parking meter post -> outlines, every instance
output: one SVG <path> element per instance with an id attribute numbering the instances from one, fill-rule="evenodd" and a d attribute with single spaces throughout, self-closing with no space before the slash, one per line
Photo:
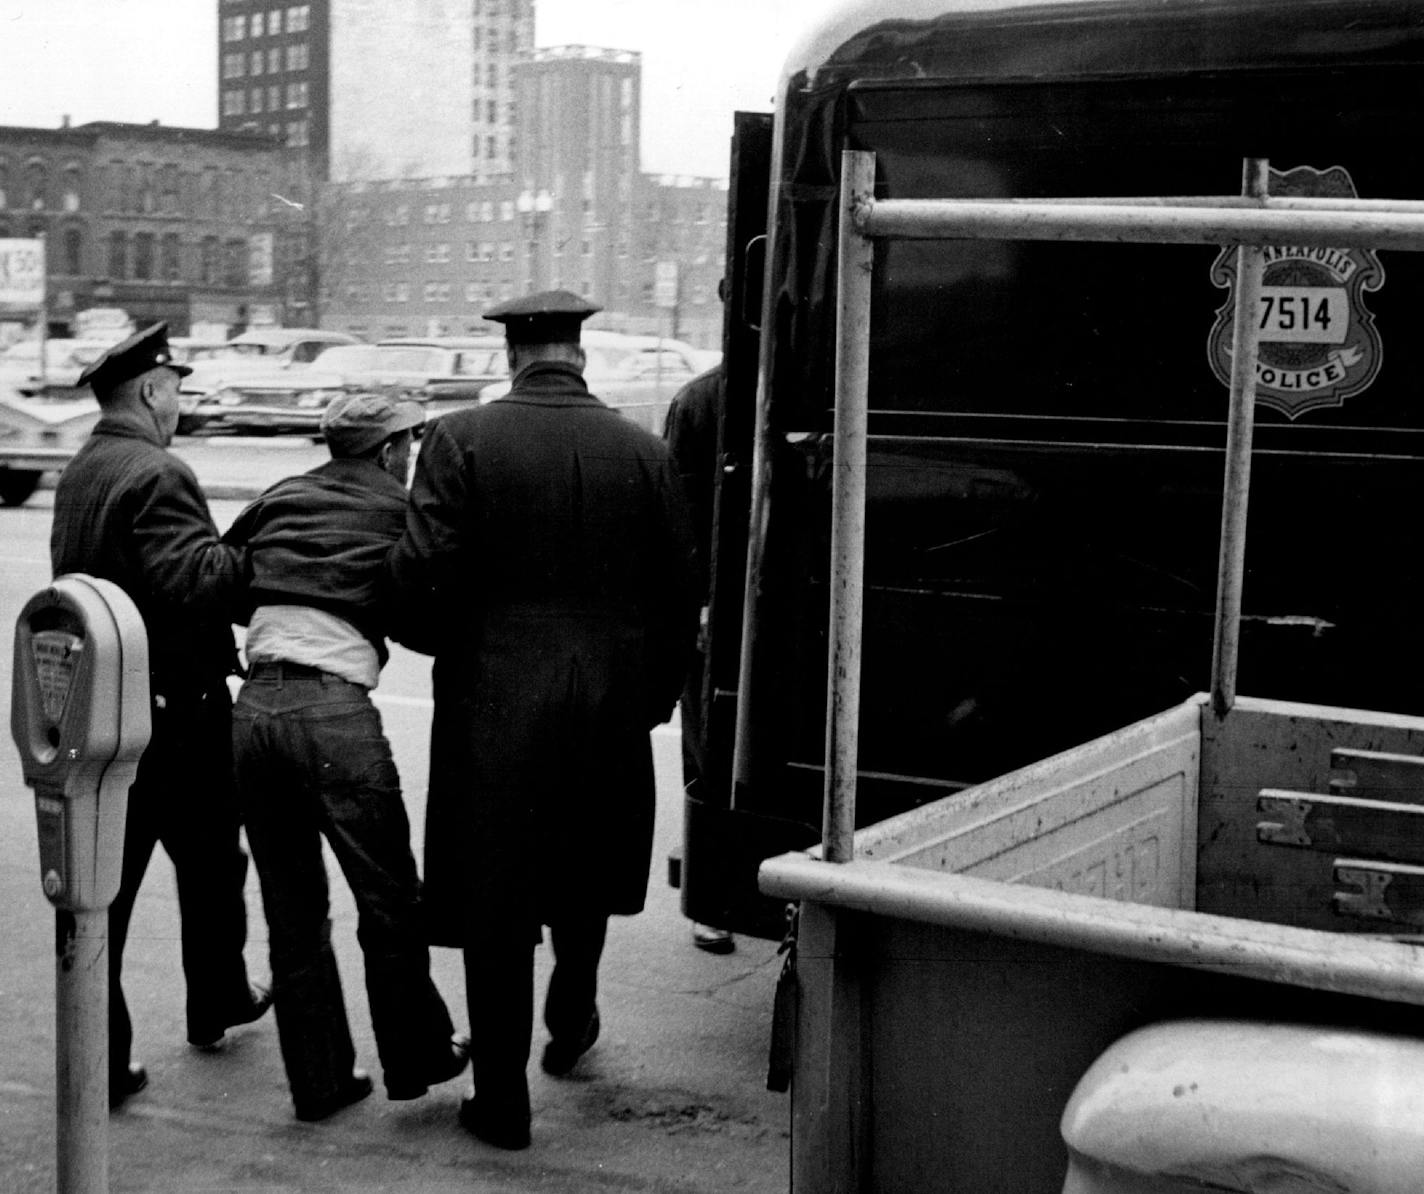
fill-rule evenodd
<path id="1" fill-rule="evenodd" d="M 107 1124 L 108 1120 L 108 910 L 56 909 L 56 1002 L 57 1190 L 62 1194 L 108 1194 Z"/>
<path id="2" fill-rule="evenodd" d="M 16 623 L 10 724 L 27 784 L 34 788 L 42 891 L 56 909 L 57 1187 L 59 1194 L 105 1194 L 108 1184 L 108 908 L 119 888 L 128 793 L 150 734 L 147 636 L 141 617 L 130 598 L 110 582 L 76 574 L 60 577 L 26 603 Z"/>

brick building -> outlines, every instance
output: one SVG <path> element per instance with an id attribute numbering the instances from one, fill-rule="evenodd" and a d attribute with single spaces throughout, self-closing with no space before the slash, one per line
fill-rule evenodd
<path id="1" fill-rule="evenodd" d="M 53 334 L 67 334 L 77 313 L 91 307 L 121 307 L 137 322 L 167 319 L 179 335 L 194 322 L 236 323 L 280 315 L 281 290 L 273 265 L 277 221 L 270 195 L 282 168 L 279 144 L 264 135 L 141 124 L 98 122 L 57 129 L 0 127 L 0 237 L 46 237 L 48 317 Z"/>

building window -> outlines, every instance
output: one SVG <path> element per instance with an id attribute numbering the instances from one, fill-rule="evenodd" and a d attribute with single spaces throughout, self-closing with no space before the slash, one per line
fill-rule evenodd
<path id="1" fill-rule="evenodd" d="M 500 261 L 505 263 L 512 262 L 514 258 L 514 249 L 511 243 L 506 242 L 500 245 Z"/>
<path id="2" fill-rule="evenodd" d="M 252 51 L 251 58 L 251 70 L 250 72 L 252 76 L 261 76 L 264 72 L 264 53 L 260 50 Z"/>
<path id="3" fill-rule="evenodd" d="M 80 194 L 80 172 L 78 167 L 72 165 L 65 168 L 62 187 L 61 206 L 64 211 L 72 213 L 78 211 L 81 205 Z"/>
<path id="4" fill-rule="evenodd" d="M 276 112 L 280 110 L 281 106 L 281 89 L 280 85 L 273 85 L 268 87 L 267 104 L 267 110 L 270 112 Z M 276 130 L 276 126 L 274 126 L 273 135 L 277 135 Z"/>
<path id="5" fill-rule="evenodd" d="M 154 238 L 151 233 L 144 232 L 134 235 L 132 273 L 134 280 L 147 281 L 152 279 L 154 262 Z"/>
<path id="6" fill-rule="evenodd" d="M 264 14 L 260 12 L 251 15 L 251 37 L 255 39 L 264 36 Z"/>
<path id="7" fill-rule="evenodd" d="M 171 214 L 177 214 L 180 210 L 179 177 L 178 165 L 169 163 L 162 166 L 160 170 L 160 211 Z"/>
<path id="8" fill-rule="evenodd" d="M 267 23 L 269 35 L 274 36 L 280 35 L 282 31 L 283 19 L 283 10 L 279 8 L 271 11 L 268 15 Z"/>
<path id="9" fill-rule="evenodd" d="M 465 296 L 465 301 L 469 303 L 476 303 L 481 301 L 482 297 L 482 289 L 479 284 L 471 282 L 465 284 L 464 292 Z"/>
<path id="10" fill-rule="evenodd" d="M 306 81 L 287 83 L 286 103 L 287 109 L 299 109 L 307 107 L 308 101 L 308 85 Z"/>
<path id="11" fill-rule="evenodd" d="M 200 249 L 200 279 L 203 284 L 216 285 L 219 280 L 219 274 L 220 254 L 218 237 L 210 236 L 203 239 Z"/>
<path id="12" fill-rule="evenodd" d="M 309 66 L 309 48 L 306 42 L 290 45 L 286 49 L 286 67 L 288 71 L 306 70 Z"/>
<path id="13" fill-rule="evenodd" d="M 162 242 L 161 255 L 161 278 L 166 281 L 181 281 L 181 263 L 180 240 L 178 233 L 169 233 L 164 235 Z"/>
<path id="14" fill-rule="evenodd" d="M 267 72 L 270 74 L 276 74 L 280 72 L 281 66 L 281 47 L 273 47 L 268 50 L 267 59 Z"/>
<path id="15" fill-rule="evenodd" d="M 305 32 L 309 27 L 310 15 L 310 5 L 287 7 L 287 33 Z"/>
<path id="16" fill-rule="evenodd" d="M 514 204 L 512 200 L 503 200 L 500 205 L 500 217 L 501 221 L 506 222 L 512 221 L 514 217 Z"/>
<path id="17" fill-rule="evenodd" d="M 287 146 L 292 147 L 303 147 L 309 143 L 309 136 L 308 123 L 304 121 L 295 121 L 287 123 Z"/>
<path id="18" fill-rule="evenodd" d="M 74 275 L 79 275 L 83 273 L 82 264 L 82 231 L 77 228 L 67 228 L 62 234 L 62 246 L 64 269 L 67 274 Z"/>
<path id="19" fill-rule="evenodd" d="M 42 162 L 32 162 L 26 167 L 26 178 L 27 206 L 30 210 L 43 211 L 47 206 L 47 170 Z"/>
<path id="20" fill-rule="evenodd" d="M 263 89 L 259 87 L 251 90 L 249 110 L 254 115 L 263 113 Z"/>
<path id="21" fill-rule="evenodd" d="M 227 42 L 244 40 L 246 33 L 246 15 L 241 15 L 227 18 L 223 21 L 223 40 Z"/>
<path id="22" fill-rule="evenodd" d="M 121 231 L 114 231 L 109 234 L 108 259 L 108 276 L 112 279 L 122 279 L 126 277 L 127 265 L 127 250 L 125 233 Z"/>
<path id="23" fill-rule="evenodd" d="M 410 287 L 408 282 L 400 282 L 395 284 L 395 290 L 394 301 L 403 303 L 409 301 L 410 293 Z"/>
<path id="24" fill-rule="evenodd" d="M 485 157 L 488 159 L 493 159 L 497 157 L 497 138 L 494 136 L 487 136 L 485 140 Z"/>
<path id="25" fill-rule="evenodd" d="M 243 115 L 245 111 L 245 93 L 241 91 L 228 91 L 223 93 L 223 116 Z"/>
<path id="26" fill-rule="evenodd" d="M 239 287 L 247 283 L 246 259 L 246 242 L 240 239 L 230 239 L 224 244 L 223 265 L 223 280 L 228 287 Z"/>
<path id="27" fill-rule="evenodd" d="M 226 80 L 243 77 L 245 73 L 246 58 L 242 53 L 231 53 L 223 56 L 223 63 L 222 78 Z"/>

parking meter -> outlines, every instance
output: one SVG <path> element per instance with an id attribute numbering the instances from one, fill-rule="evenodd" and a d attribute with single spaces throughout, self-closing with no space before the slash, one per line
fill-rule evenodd
<path id="1" fill-rule="evenodd" d="M 59 577 L 27 602 L 17 621 L 13 664 L 12 733 L 20 754 L 25 782 L 34 789 L 39 833 L 41 882 L 45 895 L 58 908 L 77 911 L 107 908 L 118 892 L 128 791 L 150 734 L 147 634 L 136 605 L 115 583 L 79 574 Z"/>

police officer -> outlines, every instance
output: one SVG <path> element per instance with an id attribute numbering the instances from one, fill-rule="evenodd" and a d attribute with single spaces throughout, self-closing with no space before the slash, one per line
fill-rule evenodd
<path id="1" fill-rule="evenodd" d="M 231 777 L 230 700 L 225 678 L 237 665 L 231 623 L 243 584 L 240 552 L 222 544 L 192 469 L 166 450 L 177 427 L 179 379 L 190 371 L 172 360 L 165 324 L 159 322 L 111 348 L 85 370 L 78 381 L 91 386 L 101 406 L 101 419 L 59 479 L 55 497 L 50 556 L 54 573 L 82 572 L 115 582 L 135 601 L 149 636 L 152 706 L 152 733 L 129 796 L 120 889 L 109 911 L 110 1029 L 110 1103 L 115 1106 L 147 1085 L 146 1071 L 130 1059 L 132 1026 L 120 980 L 123 951 L 134 903 L 155 845 L 161 842 L 175 868 L 179 903 L 188 1041 L 203 1050 L 221 1046 L 226 1029 L 258 1019 L 271 1003 L 268 990 L 249 983 L 243 955 L 247 926 L 243 889 L 247 864 Z"/>
<path id="2" fill-rule="evenodd" d="M 392 577 L 405 611 L 404 642 L 434 654 L 434 717 L 426 837 L 426 901 L 436 941 L 464 949 L 474 1091 L 461 1105 L 460 1121 L 474 1135 L 501 1148 L 523 1148 L 531 1142 L 527 1073 L 533 1021 L 533 950 L 547 924 L 555 963 L 543 1009 L 550 1036 L 541 1064 L 551 1076 L 567 1075 L 600 1033 L 596 977 L 609 915 L 641 912 L 650 868 L 655 796 L 649 729 L 671 716 L 695 641 L 699 600 L 689 515 L 665 445 L 590 395 L 582 376 L 581 323 L 599 308 L 566 291 L 550 291 L 502 304 L 486 314 L 504 325 L 513 387 L 507 397 L 430 421 L 417 461 L 405 534 L 391 556 Z"/>

